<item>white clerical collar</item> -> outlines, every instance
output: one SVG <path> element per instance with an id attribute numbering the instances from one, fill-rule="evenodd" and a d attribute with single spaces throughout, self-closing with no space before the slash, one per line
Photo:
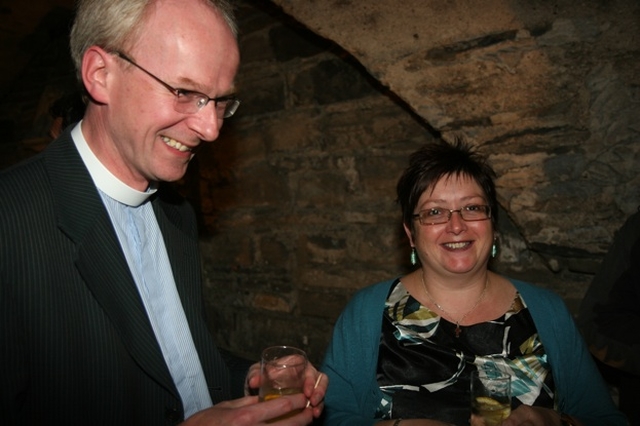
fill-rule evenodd
<path id="1" fill-rule="evenodd" d="M 145 192 L 141 192 L 132 188 L 121 181 L 106 168 L 95 155 L 90 148 L 82 132 L 81 128 L 82 120 L 71 130 L 71 135 L 76 147 L 96 186 L 103 192 L 110 197 L 124 204 L 135 207 L 140 205 L 156 192 L 158 186 L 156 182 L 151 183 L 149 189 Z"/>

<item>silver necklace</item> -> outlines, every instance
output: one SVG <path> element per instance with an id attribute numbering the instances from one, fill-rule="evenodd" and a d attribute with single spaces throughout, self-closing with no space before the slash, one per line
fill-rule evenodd
<path id="1" fill-rule="evenodd" d="M 489 276 L 487 273 L 487 278 L 483 290 L 474 305 L 459 318 L 460 319 L 455 320 L 456 327 L 455 332 L 455 337 L 458 338 L 461 332 L 460 324 L 468 315 L 474 311 L 484 298 L 488 287 L 489 281 Z M 454 318 L 451 312 L 444 309 L 439 303 L 434 300 L 428 291 L 426 285 L 424 278 L 424 271 L 421 275 L 422 285 L 425 293 L 430 301 L 443 313 L 447 315 L 452 318 Z"/>

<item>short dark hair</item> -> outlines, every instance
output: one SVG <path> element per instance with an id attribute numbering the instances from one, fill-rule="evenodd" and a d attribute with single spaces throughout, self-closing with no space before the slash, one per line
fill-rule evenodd
<path id="1" fill-rule="evenodd" d="M 412 154 L 409 159 L 409 165 L 404 171 L 397 184 L 397 202 L 401 206 L 403 222 L 413 233 L 414 229 L 414 211 L 421 196 L 425 191 L 433 188 L 441 178 L 449 175 L 458 177 L 463 176 L 473 179 L 482 189 L 491 210 L 491 219 L 494 229 L 496 229 L 498 204 L 494 180 L 496 175 L 493 169 L 487 162 L 486 157 L 477 152 L 471 145 L 457 138 L 452 144 L 438 138 L 436 142 L 427 144 Z"/>

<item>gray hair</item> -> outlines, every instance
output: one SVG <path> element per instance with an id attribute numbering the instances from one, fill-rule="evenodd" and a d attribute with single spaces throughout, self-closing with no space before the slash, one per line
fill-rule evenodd
<path id="1" fill-rule="evenodd" d="M 146 9 L 155 0 L 78 0 L 75 20 L 71 31 L 70 40 L 71 55 L 75 66 L 78 77 L 81 81 L 81 71 L 82 59 L 87 49 L 92 46 L 98 46 L 108 51 L 122 50 L 127 48 L 127 43 L 132 43 L 142 28 L 142 24 Z M 238 30 L 231 3 L 227 0 L 201 0 L 221 13 L 236 38 Z"/>

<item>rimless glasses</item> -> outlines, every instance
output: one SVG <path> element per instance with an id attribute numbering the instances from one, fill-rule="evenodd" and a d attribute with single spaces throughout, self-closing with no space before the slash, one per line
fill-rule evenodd
<path id="1" fill-rule="evenodd" d="M 228 118 L 234 115 L 241 101 L 233 94 L 212 98 L 200 92 L 177 88 L 173 87 L 139 65 L 122 52 L 114 51 L 115 55 L 139 69 L 155 80 L 172 93 L 175 97 L 174 109 L 178 112 L 186 114 L 194 114 L 198 112 L 210 102 L 214 102 L 217 114 L 219 118 Z"/>

